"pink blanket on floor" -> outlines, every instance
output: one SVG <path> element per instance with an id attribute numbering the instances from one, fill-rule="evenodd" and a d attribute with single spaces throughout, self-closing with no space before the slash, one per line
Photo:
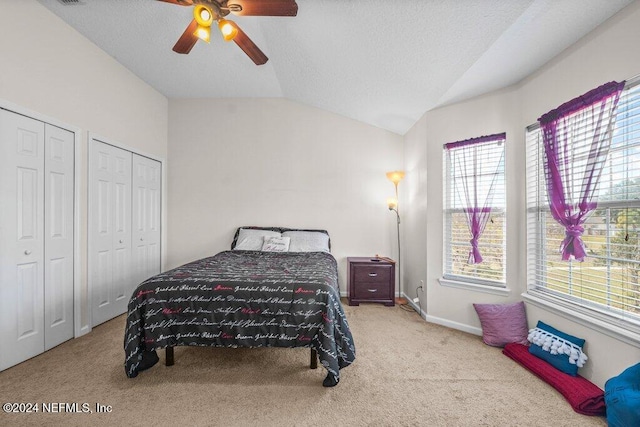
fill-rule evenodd
<path id="1" fill-rule="evenodd" d="M 515 343 L 510 343 L 505 346 L 503 350 L 504 354 L 519 363 L 540 378 L 552 386 L 564 396 L 575 412 L 586 415 L 598 416 L 605 415 L 606 410 L 604 398 L 604 392 L 594 384 L 579 375 L 575 377 L 569 375 L 557 369 L 545 361 L 529 353 L 527 346 Z"/>

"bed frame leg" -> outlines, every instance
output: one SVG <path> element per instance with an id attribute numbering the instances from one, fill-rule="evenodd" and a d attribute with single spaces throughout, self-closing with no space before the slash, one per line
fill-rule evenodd
<path id="1" fill-rule="evenodd" d="M 166 366 L 173 366 L 174 364 L 174 347 L 170 346 L 167 346 L 165 350 L 166 362 Z"/>
<path id="2" fill-rule="evenodd" d="M 318 365 L 318 363 L 317 352 L 315 348 L 311 348 L 310 351 L 310 369 L 317 369 Z"/>

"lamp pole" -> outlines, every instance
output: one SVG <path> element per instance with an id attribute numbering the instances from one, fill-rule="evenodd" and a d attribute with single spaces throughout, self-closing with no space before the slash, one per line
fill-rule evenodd
<path id="1" fill-rule="evenodd" d="M 402 306 L 402 281 L 401 258 L 401 250 L 400 227 L 400 218 L 398 208 L 398 183 L 404 178 L 405 172 L 403 171 L 394 171 L 385 173 L 388 179 L 393 182 L 395 189 L 395 198 L 394 202 L 388 201 L 388 208 L 396 213 L 397 219 L 397 233 L 398 255 L 398 259 L 397 263 L 398 269 L 398 303 Z"/>
<path id="2" fill-rule="evenodd" d="M 401 266 L 401 257 L 400 234 L 400 218 L 399 213 L 397 207 L 389 207 L 389 209 L 395 212 L 397 216 L 397 233 L 398 255 L 398 299 L 399 305 L 402 300 L 402 282 L 401 277 L 402 273 Z"/>

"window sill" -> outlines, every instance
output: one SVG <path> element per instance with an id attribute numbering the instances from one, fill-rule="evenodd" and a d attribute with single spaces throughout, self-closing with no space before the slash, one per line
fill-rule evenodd
<path id="1" fill-rule="evenodd" d="M 457 281 L 449 279 L 443 278 L 439 278 L 438 280 L 441 286 L 451 287 L 456 288 L 468 290 L 478 292 L 491 294 L 503 296 L 510 296 L 511 290 L 505 287 L 492 286 L 473 283 L 467 282 Z"/>
<path id="2" fill-rule="evenodd" d="M 553 297 L 530 289 L 529 291 L 522 294 L 524 301 L 538 307 L 549 311 L 554 314 L 575 322 L 595 331 L 625 343 L 636 347 L 640 347 L 640 331 L 635 331 L 629 330 L 602 319 L 598 318 L 593 315 L 559 299 Z"/>

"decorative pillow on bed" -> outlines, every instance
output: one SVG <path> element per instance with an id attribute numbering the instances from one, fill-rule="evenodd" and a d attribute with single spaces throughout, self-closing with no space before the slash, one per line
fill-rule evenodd
<path id="1" fill-rule="evenodd" d="M 586 340 L 562 332 L 548 325 L 541 321 L 538 321 L 536 328 L 529 330 L 528 340 L 533 344 L 529 348 L 530 353 L 549 363 L 557 369 L 572 376 L 576 376 L 579 367 L 583 366 L 587 359 L 587 355 L 582 350 Z"/>
<path id="2" fill-rule="evenodd" d="M 330 252 L 329 245 L 329 236 L 325 232 L 317 231 L 286 231 L 282 233 L 282 235 L 291 238 L 289 250 L 291 252 Z"/>
<path id="3" fill-rule="evenodd" d="M 502 347 L 509 343 L 514 343 L 527 344 L 528 327 L 524 303 L 521 301 L 513 304 L 473 304 L 480 320 L 482 331 L 482 338 L 484 343 L 491 346 Z"/>
<path id="4" fill-rule="evenodd" d="M 233 249 L 236 250 L 254 250 L 258 251 L 262 250 L 265 237 L 281 237 L 280 233 L 276 231 L 257 229 L 239 228 L 237 240 Z"/>
<path id="5" fill-rule="evenodd" d="M 290 237 L 281 237 L 283 236 L 273 237 L 265 236 L 263 244 L 261 250 L 267 252 L 286 252 L 289 250 L 290 242 Z"/>

